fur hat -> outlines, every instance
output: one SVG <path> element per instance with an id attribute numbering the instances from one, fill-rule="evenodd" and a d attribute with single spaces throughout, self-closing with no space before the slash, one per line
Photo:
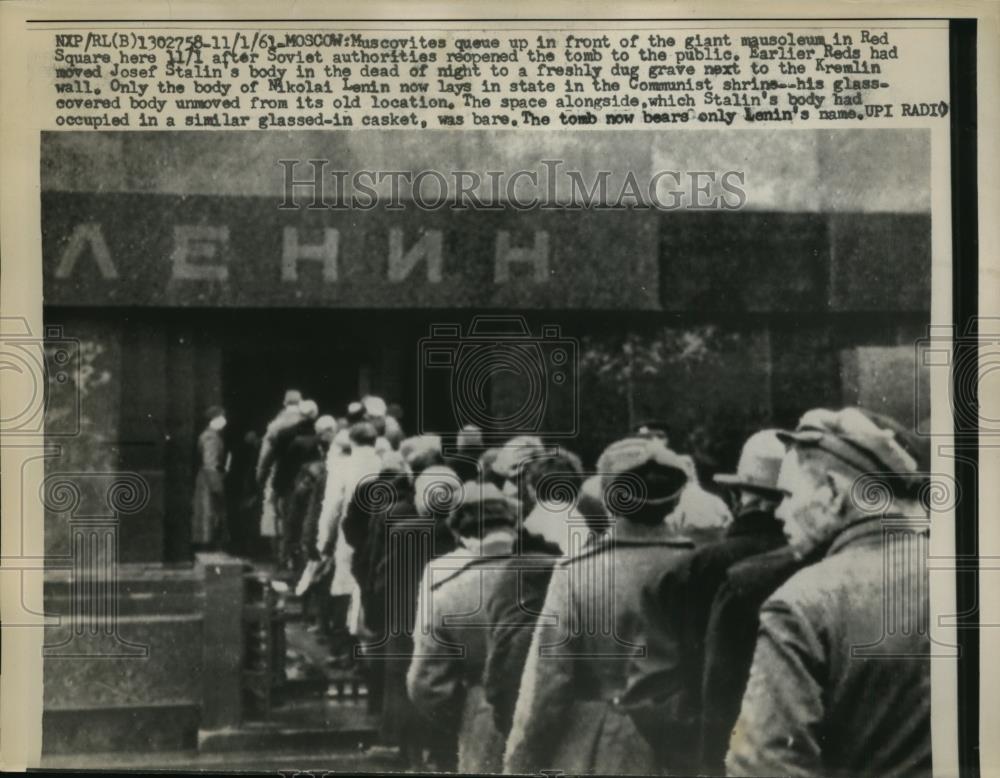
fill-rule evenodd
<path id="1" fill-rule="evenodd" d="M 513 505 L 497 487 L 490 483 L 481 484 L 475 481 L 466 481 L 460 499 L 449 518 L 449 525 L 454 532 L 464 537 L 479 536 L 491 528 L 499 526 L 512 528 L 516 526 L 517 516 Z"/>
<path id="2" fill-rule="evenodd" d="M 688 480 L 688 467 L 681 457 L 667 447 L 661 439 L 632 437 L 612 443 L 600 456 L 597 467 L 601 475 L 604 505 L 610 514 L 645 521 L 661 508 L 676 502 Z"/>

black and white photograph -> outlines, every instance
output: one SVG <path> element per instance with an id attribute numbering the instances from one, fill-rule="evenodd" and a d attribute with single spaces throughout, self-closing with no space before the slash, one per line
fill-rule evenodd
<path id="1" fill-rule="evenodd" d="M 36 184 L 15 196 L 34 200 L 40 318 L 5 302 L 0 370 L 29 400 L 4 412 L 4 558 L 22 582 L 19 611 L 5 601 L 3 641 L 38 633 L 39 762 L 44 769 L 540 775 L 883 776 L 984 775 L 964 754 L 979 747 L 979 663 L 977 583 L 988 534 L 977 536 L 980 420 L 987 385 L 976 371 L 989 321 L 958 333 L 969 292 L 952 265 L 975 269 L 975 211 L 975 162 L 963 120 L 976 105 L 954 82 L 970 32 L 938 21 L 933 56 L 953 72 L 904 83 L 896 57 L 915 57 L 903 22 L 726 22 L 694 28 L 533 25 L 530 33 L 485 20 L 449 28 L 361 25 L 178 25 L 146 38 L 139 26 L 64 18 L 24 33 L 52 43 L 55 91 L 39 91 Z"/>

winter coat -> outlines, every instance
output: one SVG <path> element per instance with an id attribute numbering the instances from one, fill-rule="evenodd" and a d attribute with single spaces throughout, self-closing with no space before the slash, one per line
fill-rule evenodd
<path id="1" fill-rule="evenodd" d="M 313 430 L 313 421 L 306 419 L 290 430 L 292 435 L 284 444 L 278 443 L 275 449 L 274 478 L 273 486 L 279 498 L 286 496 L 294 489 L 296 479 L 301 469 L 305 464 L 325 456 L 320 446 L 318 437 Z"/>
<path id="2" fill-rule="evenodd" d="M 562 558 L 561 548 L 538 535 L 522 530 L 511 557 L 500 564 L 499 582 L 485 603 L 487 631 L 487 657 L 483 680 L 487 702 L 491 706 L 495 727 L 505 739 L 509 735 L 522 675 L 538 616 L 542 611 L 553 566 Z"/>
<path id="3" fill-rule="evenodd" d="M 839 532 L 821 561 L 798 572 L 767 600 L 761 610 L 759 635 L 747 688 L 726 760 L 727 772 L 740 775 L 846 776 L 851 775 L 905 776 L 931 774 L 929 598 L 926 521 L 918 531 L 914 521 L 874 518 L 857 521 Z"/>
<path id="4" fill-rule="evenodd" d="M 431 562 L 425 569 L 419 595 L 414 633 L 414 656 L 407 675 L 407 691 L 415 707 L 440 730 L 457 735 L 458 771 L 462 773 L 500 772 L 504 742 L 494 724 L 492 712 L 484 694 L 483 677 L 487 654 L 487 619 L 484 607 L 502 581 L 511 581 L 503 573 L 513 545 L 513 533 L 496 533 L 485 538 L 480 553 L 460 548 Z"/>
<path id="5" fill-rule="evenodd" d="M 209 544 L 225 540 L 227 534 L 226 519 L 226 505 L 224 479 L 225 459 L 225 449 L 223 437 L 219 432 L 207 427 L 200 435 L 197 442 L 200 466 L 195 481 L 192 510 L 192 542 L 196 544 Z"/>
<path id="6" fill-rule="evenodd" d="M 413 634 L 419 588 L 425 567 L 432 559 L 455 550 L 455 542 L 443 516 L 421 517 L 415 511 L 411 486 L 406 490 L 401 489 L 399 497 L 385 518 L 386 552 L 375 566 L 370 604 L 365 610 L 366 625 L 373 637 L 365 648 L 373 666 L 381 666 L 384 680 L 380 737 L 384 742 L 398 745 L 411 744 L 416 747 L 447 748 L 453 745 L 439 732 L 435 732 L 425 718 L 414 708 L 407 695 L 406 676 L 413 652 Z"/>
<path id="7" fill-rule="evenodd" d="M 277 453 L 279 442 L 283 442 L 290 431 L 303 421 L 303 416 L 296 406 L 290 406 L 282 409 L 268 425 L 262 440 L 256 468 L 256 476 L 258 484 L 263 487 L 271 474 Z"/>
<path id="8" fill-rule="evenodd" d="M 302 465 L 294 485 L 288 504 L 287 526 L 298 548 L 298 555 L 303 559 L 314 558 L 316 538 L 316 523 L 310 516 L 310 509 L 318 510 L 315 506 L 317 499 L 316 494 L 325 472 L 325 464 L 320 456 L 322 452 L 317 451 L 317 458 Z"/>
<path id="9" fill-rule="evenodd" d="M 821 557 L 823 549 L 804 558 L 792 547 L 784 545 L 771 551 L 743 559 L 729 568 L 713 600 L 705 633 L 704 653 L 701 694 L 700 749 L 699 771 L 714 775 L 725 774 L 724 760 L 732 731 L 737 719 L 749 674 L 758 632 L 760 607 L 770 595 L 796 572 Z"/>
<path id="10" fill-rule="evenodd" d="M 673 772 L 698 772 L 700 768 L 698 742 L 701 712 L 700 705 L 706 630 L 714 597 L 729 567 L 743 558 L 768 551 L 786 542 L 781 526 L 770 512 L 749 512 L 741 515 L 728 526 L 723 539 L 699 546 L 669 567 L 654 585 L 643 593 L 660 612 L 681 644 L 683 673 L 633 678 L 630 683 L 645 688 L 652 699 L 672 698 L 671 713 L 650 734 L 650 744 L 661 751 L 662 766 Z M 679 678 L 683 682 L 680 688 L 674 686 Z"/>
<path id="11" fill-rule="evenodd" d="M 359 584 L 366 630 L 373 635 L 384 635 L 385 557 L 388 552 L 389 536 L 387 530 L 387 521 L 394 508 L 401 503 L 411 509 L 412 488 L 408 475 L 393 469 L 387 469 L 367 488 L 367 498 L 363 501 L 353 501 L 344 520 L 345 538 L 356 548 L 352 560 L 352 573 Z M 449 532 L 449 551 L 452 539 Z"/>
<path id="12" fill-rule="evenodd" d="M 351 573 L 359 587 L 363 610 L 372 607 L 372 595 L 375 571 L 385 552 L 385 518 L 395 501 L 407 491 L 407 477 L 394 470 L 384 470 L 374 479 L 365 481 L 358 486 L 353 497 L 348 504 L 341 523 L 344 537 L 354 550 L 351 559 Z"/>
<path id="13" fill-rule="evenodd" d="M 319 525 L 318 549 L 325 549 L 334 537 L 334 558 L 335 570 L 331 588 L 331 596 L 353 595 L 359 588 L 351 572 L 351 566 L 354 549 L 345 537 L 342 521 L 360 483 L 376 478 L 382 469 L 381 459 L 372 446 L 357 446 L 347 455 L 334 455 L 332 463 L 328 457 L 327 477 Z"/>
<path id="14" fill-rule="evenodd" d="M 569 557 L 554 567 L 544 606 L 529 649 L 504 760 L 504 770 L 519 773 L 553 769 L 568 773 L 643 774 L 657 771 L 658 760 L 633 719 L 634 704 L 642 701 L 643 689 L 630 687 L 629 678 L 675 673 L 680 661 L 681 649 L 660 611 L 640 595 L 693 545 L 673 538 L 665 524 L 645 526 L 618 518 L 607 535 L 582 552 Z"/>

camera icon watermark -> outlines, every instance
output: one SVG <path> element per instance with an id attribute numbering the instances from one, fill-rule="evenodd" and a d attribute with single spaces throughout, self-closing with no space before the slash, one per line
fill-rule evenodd
<path id="1" fill-rule="evenodd" d="M 939 430 L 938 434 L 953 435 L 1000 435 L 1000 417 L 986 415 L 992 412 L 983 406 L 983 398 L 994 396 L 997 387 L 991 385 L 1000 373 L 1000 317 L 979 317 L 969 322 L 965 332 L 958 333 L 953 325 L 929 325 L 927 336 L 916 341 L 916 362 L 918 374 L 921 368 L 929 369 L 932 379 L 926 386 L 918 377 L 915 383 L 916 408 L 929 407 L 929 399 L 920 396 L 933 382 L 934 374 L 944 370 L 948 373 L 949 403 L 954 419 L 954 429 Z M 929 418 L 916 418 L 914 426 L 920 435 L 932 435 Z"/>
<path id="2" fill-rule="evenodd" d="M 575 339 L 563 337 L 558 325 L 543 325 L 538 335 L 532 335 L 524 316 L 477 316 L 465 334 L 459 324 L 436 324 L 431 326 L 430 335 L 419 340 L 418 425 L 421 432 L 445 428 L 456 430 L 472 425 L 480 429 L 487 440 L 503 440 L 515 435 L 535 434 L 554 439 L 574 437 L 579 431 L 579 349 Z"/>
<path id="3" fill-rule="evenodd" d="M 22 317 L 0 317 L 0 372 L 4 385 L 4 406 L 0 413 L 0 429 L 4 436 L 40 435 L 66 437 L 78 434 L 80 430 L 80 341 L 65 336 L 61 327 L 47 325 L 41 338 L 33 333 L 26 319 Z"/>

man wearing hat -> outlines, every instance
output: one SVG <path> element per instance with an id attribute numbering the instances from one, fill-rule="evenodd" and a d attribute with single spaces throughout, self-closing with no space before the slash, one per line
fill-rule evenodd
<path id="1" fill-rule="evenodd" d="M 515 537 L 516 514 L 512 505 L 495 486 L 467 480 L 459 502 L 448 521 L 459 545 L 455 550 L 431 562 L 425 569 L 417 609 L 413 659 L 407 675 L 407 691 L 415 706 L 442 731 L 457 739 L 457 770 L 461 773 L 500 772 L 504 742 L 496 728 L 484 691 L 483 674 L 488 653 L 483 604 L 497 596 L 496 588 L 501 581 L 515 584 L 505 595 L 516 598 L 516 582 L 502 576 L 503 562 L 511 555 Z"/>
<path id="2" fill-rule="evenodd" d="M 685 636 L 685 648 L 690 665 L 688 697 L 693 747 L 698 729 L 705 729 L 713 718 L 714 700 L 702 700 L 701 681 L 703 677 L 706 647 L 712 636 L 706 634 L 712 603 L 729 567 L 742 559 L 785 545 L 785 537 L 780 523 L 773 516 L 781 497 L 778 487 L 778 473 L 786 449 L 774 430 L 763 430 L 750 436 L 744 444 L 735 473 L 719 473 L 712 480 L 729 490 L 735 518 L 726 528 L 722 539 L 702 546 L 660 580 L 658 588 L 649 594 L 666 609 L 683 597 L 685 608 L 672 610 L 680 622 Z M 688 767 L 702 771 L 706 766 L 693 749 Z M 725 744 L 729 743 L 729 732 L 725 731 Z"/>
<path id="3" fill-rule="evenodd" d="M 804 415 L 795 431 L 781 435 L 789 446 L 777 481 L 784 498 L 776 512 L 792 545 L 805 554 L 823 548 L 821 560 L 797 572 L 764 603 L 752 669 L 726 762 L 727 772 L 740 775 L 931 775 L 929 605 L 926 557 L 929 521 L 918 496 L 925 482 L 927 451 L 918 439 L 888 419 L 853 407 L 836 412 L 819 408 Z"/>
<path id="4" fill-rule="evenodd" d="M 303 399 L 301 392 L 295 389 L 290 389 L 285 391 L 282 408 L 268 424 L 263 439 L 257 466 L 257 474 L 258 484 L 263 486 L 269 477 L 274 459 L 274 453 L 273 449 L 276 437 L 284 430 L 297 424 L 301 421 L 303 416 L 300 410 L 299 406 Z"/>
<path id="5" fill-rule="evenodd" d="M 260 531 L 261 537 L 270 538 L 275 559 L 278 555 L 280 520 L 278 514 L 279 509 L 278 502 L 273 486 L 273 474 L 276 442 L 278 437 L 283 431 L 296 425 L 302 421 L 303 416 L 299 408 L 302 398 L 301 392 L 295 389 L 287 389 L 284 395 L 283 407 L 268 424 L 262 439 L 255 472 L 257 484 L 263 491 Z"/>
<path id="6" fill-rule="evenodd" d="M 670 535 L 663 518 L 673 509 L 688 479 L 682 461 L 658 439 L 630 438 L 612 444 L 597 461 L 604 485 L 604 501 L 613 522 L 606 536 L 554 566 L 543 611 L 531 641 L 504 759 L 504 771 L 519 773 L 558 770 L 571 774 L 649 774 L 658 772 L 659 758 L 640 731 L 647 717 L 635 716 L 638 708 L 650 708 L 646 689 L 631 683 L 632 676 L 671 677 L 680 671 L 678 638 L 659 609 L 650 607 L 641 593 L 662 575 L 664 569 L 678 562 L 693 545 Z M 664 709 L 656 708 L 648 718 L 660 723 Z"/>
<path id="7" fill-rule="evenodd" d="M 702 772 L 697 746 L 699 723 L 704 713 L 700 701 L 707 624 L 713 599 L 729 567 L 740 559 L 767 551 L 785 543 L 782 526 L 774 517 L 774 511 L 780 501 L 776 478 L 786 449 L 772 429 L 753 434 L 744 444 L 736 474 L 718 474 L 713 480 L 730 490 L 736 518 L 727 526 L 721 539 L 701 545 L 670 567 L 643 592 L 643 597 L 672 625 L 671 632 L 679 636 L 684 672 L 674 676 L 663 675 L 643 677 L 638 666 L 631 683 L 648 687 L 662 686 L 657 695 L 673 699 L 669 712 L 650 734 L 651 745 L 657 748 L 669 744 L 662 752 L 663 766 L 673 772 Z"/>
<path id="8" fill-rule="evenodd" d="M 281 428 L 274 433 L 272 443 L 273 469 L 271 484 L 277 511 L 279 544 L 278 553 L 279 569 L 294 570 L 298 556 L 297 552 L 301 533 L 301 523 L 295 518 L 292 501 L 296 480 L 303 466 L 324 456 L 325 452 L 320 448 L 315 426 L 319 414 L 316 402 L 311 400 L 302 400 L 297 406 L 299 417 L 295 422 Z"/>
<path id="9" fill-rule="evenodd" d="M 632 434 L 638 437 L 645 437 L 663 440 L 664 444 L 669 445 L 668 434 L 667 435 L 668 423 L 657 420 L 645 420 L 632 427 Z"/>

